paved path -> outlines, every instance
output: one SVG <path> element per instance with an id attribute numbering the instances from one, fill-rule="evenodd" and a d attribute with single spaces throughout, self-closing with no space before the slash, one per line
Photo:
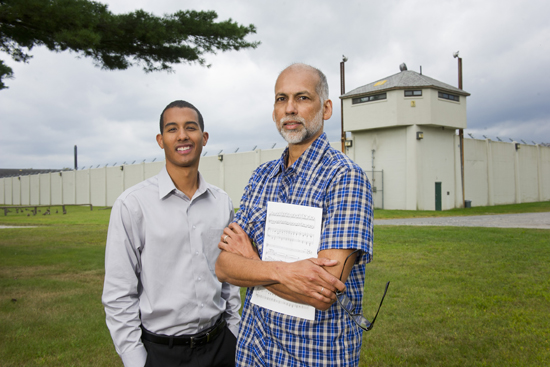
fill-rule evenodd
<path id="1" fill-rule="evenodd" d="M 420 218 L 390 219 L 373 221 L 375 225 L 397 225 L 420 226 L 453 226 L 476 227 L 518 228 L 527 228 L 550 229 L 550 212 L 544 212 L 540 213 L 533 213 L 511 214 L 494 215 L 472 216 L 448 217 Z M 0 229 L 5 228 L 35 228 L 31 226 L 12 226 L 0 225 Z"/>
<path id="2" fill-rule="evenodd" d="M 453 226 L 476 227 L 520 228 L 550 229 L 550 212 L 543 212 L 541 213 L 533 213 L 511 214 L 474 216 L 447 217 L 425 218 L 411 218 L 397 219 L 375 220 L 374 225 L 399 225 L 422 226 Z"/>

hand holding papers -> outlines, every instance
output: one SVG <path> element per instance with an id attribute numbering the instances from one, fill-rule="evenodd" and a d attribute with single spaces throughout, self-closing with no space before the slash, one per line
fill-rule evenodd
<path id="1" fill-rule="evenodd" d="M 318 208 L 288 204 L 269 202 L 267 210 L 266 224 L 262 260 L 266 261 L 278 261 L 291 262 L 316 257 L 320 239 L 322 219 L 322 209 Z M 315 320 L 315 308 L 311 306 L 288 301 L 274 294 L 263 287 L 255 287 L 251 302 L 262 307 L 285 314 L 310 320 Z"/>

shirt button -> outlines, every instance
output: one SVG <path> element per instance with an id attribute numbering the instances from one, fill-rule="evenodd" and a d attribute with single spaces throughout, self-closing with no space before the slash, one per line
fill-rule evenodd
<path id="1" fill-rule="evenodd" d="M 205 306 L 203 305 L 205 304 L 201 303 L 201 308 Z"/>
<path id="2" fill-rule="evenodd" d="M 194 225 L 191 227 L 194 229 L 197 227 Z"/>
<path id="3" fill-rule="evenodd" d="M 198 277 L 198 281 L 202 280 L 201 279 L 201 277 Z"/>
<path id="4" fill-rule="evenodd" d="M 197 250 L 195 254 L 198 255 L 199 255 L 199 252 Z"/>

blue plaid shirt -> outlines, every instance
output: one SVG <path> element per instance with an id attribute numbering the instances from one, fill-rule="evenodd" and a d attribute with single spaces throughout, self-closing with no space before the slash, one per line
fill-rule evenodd
<path id="1" fill-rule="evenodd" d="M 346 282 L 346 293 L 355 306 L 355 312 L 361 312 L 366 262 L 371 262 L 373 231 L 371 186 L 365 174 L 360 167 L 339 151 L 331 148 L 324 132 L 302 155 L 290 168 L 285 167 L 288 154 L 288 147 L 280 159 L 263 164 L 255 170 L 244 192 L 235 220 L 247 233 L 257 246 L 260 256 L 262 256 L 267 205 L 269 201 L 323 208 L 321 241 L 318 251 L 329 249 L 362 249 L 362 255 L 358 257 Z M 362 332 L 336 302 L 326 311 L 316 310 L 314 322 L 268 310 L 250 303 L 253 288 L 248 288 L 246 296 L 238 339 L 236 361 L 238 366 L 358 366 L 362 337 Z"/>

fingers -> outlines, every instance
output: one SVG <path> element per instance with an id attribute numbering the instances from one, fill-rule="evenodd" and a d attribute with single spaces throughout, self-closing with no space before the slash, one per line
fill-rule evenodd
<path id="1" fill-rule="evenodd" d="M 320 257 L 322 258 L 311 258 L 310 261 L 317 265 L 322 266 L 333 266 L 338 265 L 338 261 L 337 260 L 333 260 Z"/>
<path id="2" fill-rule="evenodd" d="M 218 248 L 223 251 L 228 251 L 228 244 L 222 240 L 218 244 Z"/>
<path id="3" fill-rule="evenodd" d="M 222 250 L 236 254 L 247 258 L 254 259 L 260 259 L 248 236 L 245 231 L 241 229 L 239 225 L 235 224 L 234 226 L 225 228 L 220 238 L 220 242 L 217 246 Z"/>
<path id="4" fill-rule="evenodd" d="M 342 282 L 323 268 L 321 267 L 333 266 L 338 265 L 339 261 L 325 258 L 311 258 L 310 261 L 316 265 L 318 265 L 321 270 L 317 273 L 321 280 L 320 286 L 327 288 L 332 292 L 336 292 L 337 289 L 341 291 L 345 290 L 345 286 L 343 282 Z"/>
<path id="5" fill-rule="evenodd" d="M 281 269 L 282 270 L 280 282 L 296 293 L 304 295 L 325 303 L 332 303 L 336 299 L 335 294 L 336 290 L 341 290 L 345 289 L 344 284 L 320 266 L 309 259 L 290 263 L 285 263 Z"/>
<path id="6" fill-rule="evenodd" d="M 333 303 L 335 300 L 336 302 L 336 297 L 335 293 L 323 287 L 321 287 L 321 289 L 319 292 L 320 297 L 319 300 L 326 303 Z"/>
<path id="7" fill-rule="evenodd" d="M 226 242 L 227 238 L 231 238 L 232 235 L 234 235 L 234 233 L 230 228 L 226 227 L 223 232 L 221 236 L 221 240 L 224 242 Z"/>
<path id="8" fill-rule="evenodd" d="M 335 293 L 324 287 L 320 287 L 313 290 L 312 290 L 311 294 L 307 295 L 312 298 L 329 306 L 336 301 L 336 297 Z"/>
<path id="9" fill-rule="evenodd" d="M 246 234 L 244 230 L 240 227 L 240 225 L 234 222 L 232 223 L 230 223 L 228 227 L 230 230 L 236 234 L 237 234 L 241 235 Z"/>
<path id="10" fill-rule="evenodd" d="M 248 236 L 244 230 L 236 223 L 230 223 L 228 227 L 225 228 L 221 237 L 222 242 L 226 242 L 226 244 L 228 240 L 232 238 L 237 239 L 241 238 L 242 239 L 248 238 Z"/>

